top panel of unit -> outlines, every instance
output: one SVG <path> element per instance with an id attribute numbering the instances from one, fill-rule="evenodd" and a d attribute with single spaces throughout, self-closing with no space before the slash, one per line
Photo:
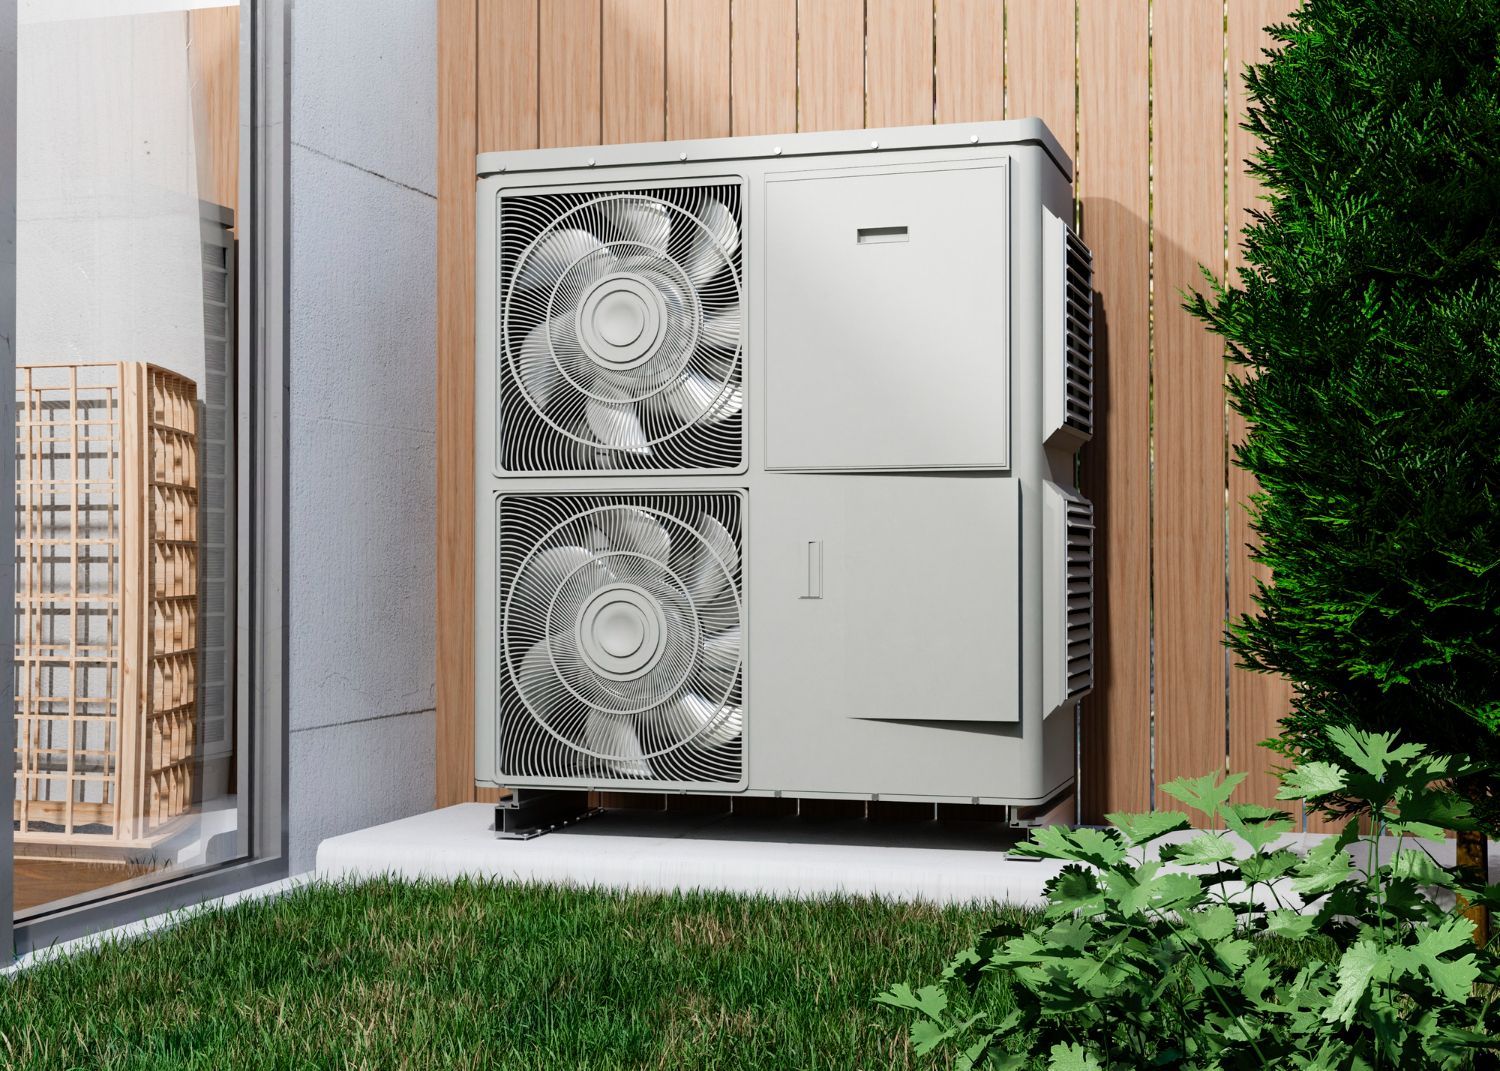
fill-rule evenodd
<path id="1" fill-rule="evenodd" d="M 962 148 L 974 145 L 1035 145 L 1042 149 L 1068 180 L 1072 178 L 1072 161 L 1045 124 L 1037 117 L 1014 120 L 831 132 L 817 132 L 669 142 L 481 153 L 477 158 L 477 174 L 482 177 L 502 173 L 524 173 L 652 165 L 825 156 L 874 155 L 887 151 Z"/>

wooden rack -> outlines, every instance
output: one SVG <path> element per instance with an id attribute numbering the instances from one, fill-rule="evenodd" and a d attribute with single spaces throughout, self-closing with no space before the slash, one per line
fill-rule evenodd
<path id="1" fill-rule="evenodd" d="M 19 365 L 16 467 L 16 790 L 14 809 L 16 851 L 43 854 L 86 847 L 115 851 L 148 848 L 170 834 L 192 806 L 197 711 L 199 532 L 198 404 L 195 383 L 177 373 L 139 362 Z"/>

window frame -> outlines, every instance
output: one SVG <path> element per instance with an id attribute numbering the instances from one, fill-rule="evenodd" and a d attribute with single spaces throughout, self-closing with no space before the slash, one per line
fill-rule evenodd
<path id="1" fill-rule="evenodd" d="M 286 563 L 288 492 L 287 404 L 288 400 L 289 46 L 287 0 L 240 0 L 241 160 L 238 202 L 250 209 L 240 232 L 241 254 L 236 282 L 238 307 L 237 450 L 237 608 L 234 685 L 238 712 L 237 782 L 246 798 L 240 809 L 247 854 L 227 862 L 194 869 L 177 877 L 126 883 L 96 899 L 15 922 L 12 899 L 13 837 L 10 822 L 0 825 L 0 966 L 18 955 L 286 877 L 288 873 Z M 10 206 L 0 225 L 0 375 L 15 381 L 15 264 L 17 0 L 0 0 L 0 203 Z M 13 471 L 15 391 L 0 391 L 0 450 Z M 0 546 L 13 564 L 14 484 L 9 483 L 10 507 L 0 511 Z M 15 717 L 0 716 L 0 757 L 14 754 Z M 14 797 L 14 760 L 0 761 L 0 800 Z M 13 650 L 13 614 L 0 614 L 0 650 Z M 0 570 L 0 599 L 14 603 L 13 566 Z"/>

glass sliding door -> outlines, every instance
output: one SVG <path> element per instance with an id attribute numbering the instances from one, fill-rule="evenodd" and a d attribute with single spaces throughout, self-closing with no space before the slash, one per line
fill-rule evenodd
<path id="1" fill-rule="evenodd" d="M 258 205 L 278 206 L 281 186 L 265 167 L 266 121 L 266 58 L 252 46 L 262 10 L 200 0 L 20 0 L 16 25 L 14 491 L 12 774 L 9 887 L 23 945 L 194 898 L 192 879 L 279 856 L 277 799 L 262 800 L 268 774 L 251 748 L 274 745 L 278 696 L 256 684 L 266 621 L 253 580 L 265 562 L 253 494 L 278 483 L 279 449 L 257 450 L 279 434 L 259 398 L 283 368 L 280 330 L 268 332 L 259 292 L 269 254 Z"/>

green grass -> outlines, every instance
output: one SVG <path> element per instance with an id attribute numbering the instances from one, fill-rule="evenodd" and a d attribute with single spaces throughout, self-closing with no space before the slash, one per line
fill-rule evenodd
<path id="1" fill-rule="evenodd" d="M 550 887 L 380 882 L 355 887 L 311 886 L 280 899 L 202 914 L 146 941 L 109 946 L 0 979 L 0 1067 L 52 1069 L 465 1068 L 528 1071 L 633 1068 L 895 1069 L 916 1066 L 906 1039 L 907 1019 L 872 1003 L 873 994 L 894 982 L 934 980 L 949 956 L 999 916 L 1000 909 L 948 909 L 857 899 L 791 903 L 722 895 L 627 895 Z"/>

